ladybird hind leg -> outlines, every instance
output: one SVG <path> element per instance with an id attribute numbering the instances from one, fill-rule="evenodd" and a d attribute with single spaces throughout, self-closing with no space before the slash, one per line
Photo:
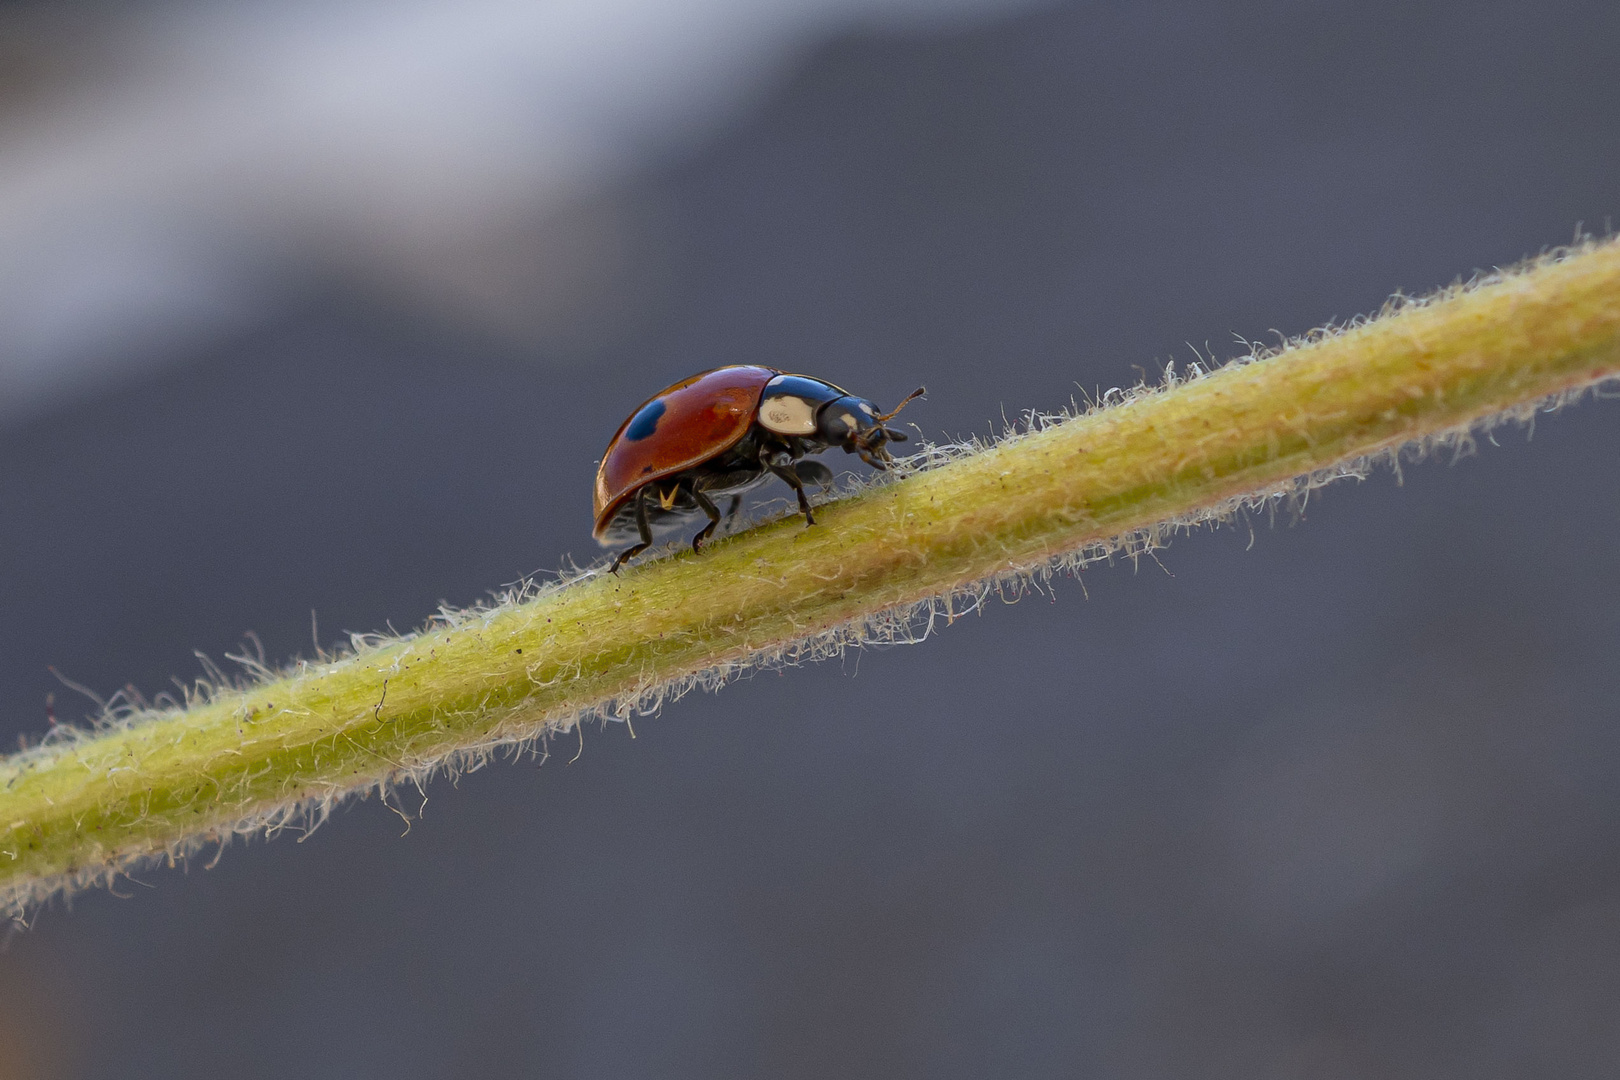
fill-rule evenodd
<path id="1" fill-rule="evenodd" d="M 718 507 L 703 491 L 693 488 L 691 493 L 697 504 L 709 518 L 708 524 L 693 537 L 692 544 L 694 553 L 700 552 L 703 541 L 708 539 L 722 520 L 722 515 Z"/>
<path id="2" fill-rule="evenodd" d="M 635 519 L 640 539 L 639 543 L 618 553 L 610 567 L 610 572 L 616 575 L 625 563 L 651 546 L 653 538 L 648 517 L 647 500 L 650 486 L 643 486 L 637 493 L 634 500 L 635 512 Z"/>

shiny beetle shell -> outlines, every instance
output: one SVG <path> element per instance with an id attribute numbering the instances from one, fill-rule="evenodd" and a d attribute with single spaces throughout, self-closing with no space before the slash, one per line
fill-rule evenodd
<path id="1" fill-rule="evenodd" d="M 663 390 L 634 411 L 612 438 L 599 466 L 594 487 L 595 537 L 603 539 L 617 512 L 642 486 L 673 475 L 717 456 L 741 441 L 755 421 L 764 388 L 779 372 L 770 368 L 750 365 L 718 368 L 691 377 Z"/>

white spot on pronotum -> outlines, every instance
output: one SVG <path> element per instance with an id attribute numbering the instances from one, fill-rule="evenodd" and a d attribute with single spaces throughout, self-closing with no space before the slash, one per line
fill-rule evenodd
<path id="1" fill-rule="evenodd" d="M 816 432 L 815 407 L 803 398 L 790 395 L 783 395 L 766 399 L 761 406 L 759 415 L 761 424 L 769 430 L 782 435 L 808 435 Z"/>
<path id="2" fill-rule="evenodd" d="M 876 414 L 874 407 L 869 403 L 863 401 L 859 405 L 860 409 L 869 416 L 875 416 Z"/>
<path id="3" fill-rule="evenodd" d="M 846 413 L 840 415 L 839 418 L 845 425 L 852 432 L 858 429 L 858 423 L 853 417 Z"/>

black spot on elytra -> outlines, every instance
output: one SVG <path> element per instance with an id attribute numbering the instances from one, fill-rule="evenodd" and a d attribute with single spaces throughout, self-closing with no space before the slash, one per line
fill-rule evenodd
<path id="1" fill-rule="evenodd" d="M 625 438 L 629 441 L 640 441 L 652 435 L 656 430 L 659 421 L 667 409 L 664 400 L 659 399 L 650 402 L 635 414 L 625 431 Z"/>

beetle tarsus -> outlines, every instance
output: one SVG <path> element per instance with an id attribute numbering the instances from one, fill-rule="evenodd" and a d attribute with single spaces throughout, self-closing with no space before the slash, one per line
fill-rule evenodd
<path id="1" fill-rule="evenodd" d="M 650 486 L 638 490 L 635 499 L 635 519 L 640 539 L 638 543 L 618 554 L 610 567 L 610 572 L 617 576 L 621 567 L 631 559 L 651 546 L 653 538 L 648 517 L 647 499 Z"/>
<path id="2" fill-rule="evenodd" d="M 709 523 L 698 533 L 693 537 L 692 544 L 694 553 L 700 552 L 703 541 L 707 540 L 722 520 L 722 516 L 716 504 L 703 492 L 694 488 L 692 492 L 693 498 L 709 519 Z"/>
<path id="3" fill-rule="evenodd" d="M 798 499 L 799 507 L 805 518 L 807 527 L 815 524 L 815 522 L 804 486 L 797 473 L 792 469 L 784 466 L 768 463 L 767 468 L 794 489 Z"/>

